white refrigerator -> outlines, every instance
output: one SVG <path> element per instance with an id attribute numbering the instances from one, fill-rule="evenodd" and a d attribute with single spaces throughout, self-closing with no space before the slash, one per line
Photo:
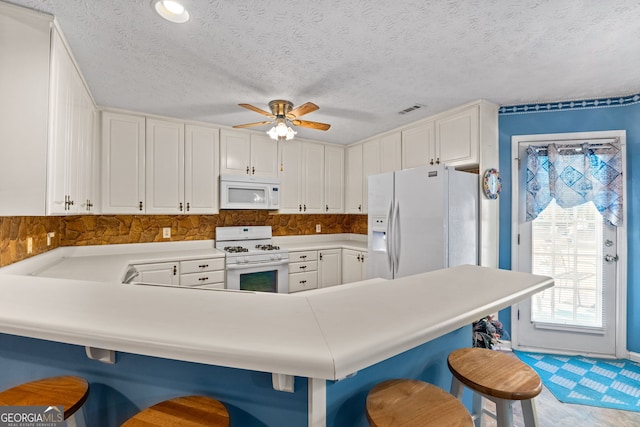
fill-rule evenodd
<path id="1" fill-rule="evenodd" d="M 368 245 L 367 278 L 384 278 L 391 279 L 464 264 L 478 264 L 478 209 L 479 175 L 460 171 L 440 165 L 423 167 L 369 176 L 368 181 Z"/>

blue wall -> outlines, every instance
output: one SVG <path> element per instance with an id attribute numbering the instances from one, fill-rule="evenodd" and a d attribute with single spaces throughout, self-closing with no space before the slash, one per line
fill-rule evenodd
<path id="1" fill-rule="evenodd" d="M 503 182 L 503 190 L 500 196 L 500 244 L 499 267 L 507 269 L 511 268 L 511 170 L 513 157 L 511 151 L 511 136 L 518 135 L 577 132 L 612 130 L 626 130 L 627 140 L 627 177 L 627 219 L 626 217 L 628 253 L 626 254 L 628 266 L 627 277 L 627 349 L 633 352 L 640 352 L 640 336 L 635 325 L 640 325 L 640 263 L 633 261 L 638 258 L 634 255 L 640 248 L 640 178 L 634 176 L 634 172 L 640 170 L 640 97 L 636 95 L 624 99 L 623 105 L 620 107 L 618 98 L 610 100 L 605 99 L 584 101 L 589 106 L 598 105 L 617 105 L 597 108 L 582 108 L 582 102 L 575 102 L 573 107 L 568 102 L 552 104 L 551 111 L 535 111 L 535 105 L 506 107 L 501 107 L 499 117 L 499 143 L 500 171 Z M 507 330 L 511 331 L 510 309 L 500 312 L 500 318 Z M 511 110 L 518 110 L 517 114 L 512 114 Z"/>
<path id="2" fill-rule="evenodd" d="M 117 352 L 116 364 L 110 365 L 87 359 L 84 347 L 22 337 L 0 334 L 0 390 L 31 380 L 56 375 L 80 375 L 90 383 L 90 393 L 84 408 L 88 427 L 111 427 L 118 426 L 138 411 L 160 401 L 182 395 L 201 394 L 217 398 L 227 407 L 231 420 L 231 427 L 307 426 L 308 388 L 306 378 L 295 377 L 295 393 L 279 392 L 272 389 L 271 374 L 267 373 L 220 367 Z"/>
<path id="3" fill-rule="evenodd" d="M 117 352 L 116 364 L 110 365 L 87 359 L 84 347 L 16 336 L 0 334 L 0 390 L 31 380 L 56 375 L 80 375 L 90 383 L 89 397 L 84 407 L 88 427 L 116 427 L 140 410 L 163 400 L 182 395 L 201 394 L 217 398 L 228 408 L 232 427 L 303 427 L 308 425 L 308 382 L 306 378 L 295 377 L 295 393 L 278 392 L 272 388 L 271 374 Z M 376 383 L 391 378 L 417 378 L 449 390 L 451 378 L 446 362 L 449 351 L 471 345 L 471 326 L 467 326 L 358 372 L 355 376 L 337 382 L 327 381 L 327 426 L 334 427 L 368 426 L 365 413 L 365 401 L 367 393 Z M 471 397 L 467 391 L 464 401 L 470 409 Z"/>

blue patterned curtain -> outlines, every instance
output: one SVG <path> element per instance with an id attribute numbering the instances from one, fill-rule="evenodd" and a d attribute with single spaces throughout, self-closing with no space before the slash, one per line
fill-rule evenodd
<path id="1" fill-rule="evenodd" d="M 575 145 L 551 144 L 544 146 L 528 146 L 527 151 L 526 206 L 526 221 L 532 221 L 543 211 L 554 197 L 560 207 L 569 208 L 591 201 L 605 219 L 614 226 L 622 225 L 623 185 L 621 152 L 618 143 L 592 144 L 586 143 Z"/>

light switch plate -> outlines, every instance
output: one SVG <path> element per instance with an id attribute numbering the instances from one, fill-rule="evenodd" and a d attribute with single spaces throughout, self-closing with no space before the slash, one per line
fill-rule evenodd
<path id="1" fill-rule="evenodd" d="M 164 227 L 163 230 L 163 238 L 170 238 L 171 236 L 171 228 L 169 227 Z"/>

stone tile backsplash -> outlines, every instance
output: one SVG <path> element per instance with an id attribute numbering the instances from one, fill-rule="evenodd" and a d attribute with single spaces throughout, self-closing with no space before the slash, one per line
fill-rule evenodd
<path id="1" fill-rule="evenodd" d="M 54 217 L 0 217 L 0 267 L 40 254 L 60 246 L 71 246 L 197 240 L 215 239 L 215 227 L 239 225 L 271 225 L 275 236 L 316 234 L 316 223 L 321 225 L 321 234 L 346 233 L 367 234 L 367 216 L 339 214 L 327 215 L 282 215 L 260 210 L 240 210 L 238 211 L 222 211 L 217 215 L 109 215 Z M 171 227 L 171 239 L 165 239 L 162 232 L 165 227 Z M 27 253 L 27 240 L 30 236 L 33 240 L 32 253 Z M 47 232 L 56 233 L 47 247 Z"/>

